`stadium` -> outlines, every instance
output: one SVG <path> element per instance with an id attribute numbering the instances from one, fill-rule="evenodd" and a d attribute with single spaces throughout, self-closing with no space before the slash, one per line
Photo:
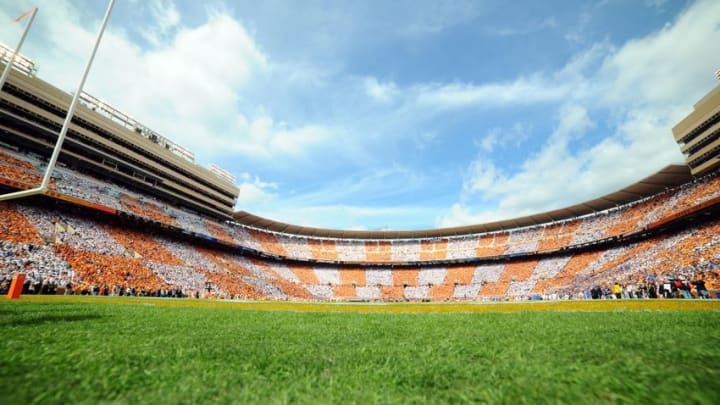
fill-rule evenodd
<path id="1" fill-rule="evenodd" d="M 515 402 L 579 402 L 677 401 L 685 389 L 696 403 L 717 401 L 720 353 L 717 333 L 720 285 L 720 85 L 710 90 L 671 131 L 687 163 L 672 165 L 612 193 L 560 209 L 488 223 L 421 230 L 338 230 L 294 225 L 235 210 L 239 191 L 233 174 L 217 166 L 201 167 L 190 151 L 95 96 L 82 92 L 46 192 L 0 203 L 0 290 L 6 295 L 17 272 L 25 274 L 21 300 L 1 302 L 3 341 L 0 394 L 11 403 L 49 402 Z M 0 93 L 0 193 L 7 194 L 39 186 L 73 96 L 36 76 L 34 61 L 19 54 Z M 0 68 L 6 67 L 14 50 L 2 47 Z M 172 334 L 173 327 L 194 331 L 184 335 Z M 512 367 L 520 361 L 527 366 L 523 374 Z M 659 323 L 667 326 L 667 333 L 652 328 Z M 22 353 L 29 343 L 38 353 Z M 47 361 L 41 372 L 31 370 Z M 103 367 L 104 360 L 119 367 Z"/>
<path id="2" fill-rule="evenodd" d="M 678 277 L 690 282 L 707 271 L 709 292 L 720 288 L 715 271 L 720 253 L 717 214 L 720 192 L 717 121 L 720 89 L 714 89 L 692 115 L 676 127 L 678 141 L 691 151 L 688 166 L 669 166 L 654 175 L 607 196 L 551 212 L 475 226 L 413 231 L 339 231 L 295 226 L 261 218 L 245 212 L 232 212 L 238 190 L 224 179 L 172 153 L 172 146 L 155 143 L 135 121 L 119 121 L 124 115 L 86 95 L 78 111 L 47 195 L 31 200 L 3 205 L 4 250 L 16 253 L 6 259 L 5 271 L 29 270 L 28 289 L 68 289 L 78 293 L 159 295 L 179 291 L 183 295 L 237 299 L 375 301 L 410 300 L 499 300 L 565 298 L 585 298 L 598 286 L 607 290 L 617 282 L 644 296 L 649 294 L 647 284 L 659 284 L 654 294 L 678 297 L 681 291 L 668 285 Z M 3 93 L 2 181 L 7 191 L 28 188 L 40 183 L 44 156 L 49 156 L 69 95 L 22 72 L 12 72 Z"/>

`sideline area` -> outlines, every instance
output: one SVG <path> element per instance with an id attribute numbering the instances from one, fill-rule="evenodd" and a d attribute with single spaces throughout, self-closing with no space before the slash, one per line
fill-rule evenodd
<path id="1" fill-rule="evenodd" d="M 388 302 L 368 303 L 336 302 L 235 301 L 225 300 L 156 298 L 148 297 L 124 297 L 25 295 L 18 300 L 10 300 L 3 296 L 0 300 L 4 305 L 24 302 L 41 303 L 86 303 L 159 306 L 164 307 L 229 308 L 248 310 L 315 312 L 362 312 L 385 313 L 454 313 L 501 312 L 566 311 L 720 311 L 720 300 L 649 299 L 544 301 L 522 302 L 430 302 L 426 303 L 414 302 L 392 303 Z"/>

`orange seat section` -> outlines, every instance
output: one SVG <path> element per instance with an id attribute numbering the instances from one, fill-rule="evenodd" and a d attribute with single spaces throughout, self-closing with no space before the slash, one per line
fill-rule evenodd
<path id="1" fill-rule="evenodd" d="M 342 285 L 346 285 L 365 286 L 366 284 L 365 270 L 361 268 L 357 267 L 344 267 L 339 269 L 340 281 Z"/>
<path id="2" fill-rule="evenodd" d="M 336 248 L 335 240 L 326 240 L 320 239 L 308 238 L 307 242 L 311 252 L 313 259 L 318 260 L 330 261 L 334 261 L 338 260 L 338 256 Z"/>
<path id="3" fill-rule="evenodd" d="M 4 202 L 0 202 L 0 239 L 7 241 L 18 243 L 23 243 L 37 245 L 42 245 L 43 242 L 35 228 L 16 208 L 12 203 Z"/>
<path id="4" fill-rule="evenodd" d="M 109 233 L 111 237 L 122 245 L 127 249 L 137 252 L 142 258 L 164 264 L 182 266 L 184 263 L 145 232 L 139 231 L 134 229 L 120 228 L 113 226 L 103 226 L 104 230 Z"/>
<path id="5" fill-rule="evenodd" d="M 478 246 L 476 249 L 476 255 L 479 257 L 489 257 L 502 255 L 506 249 L 509 236 L 506 232 L 501 234 L 497 234 L 485 235 L 480 238 L 478 242 Z"/>
<path id="6" fill-rule="evenodd" d="M 312 267 L 307 265 L 293 264 L 288 264 L 288 268 L 300 279 L 302 283 L 309 285 L 316 285 L 320 283 Z"/>
<path id="7" fill-rule="evenodd" d="M 393 281 L 393 285 L 402 287 L 407 286 L 413 287 L 418 286 L 418 281 L 419 269 L 416 268 L 412 269 L 407 269 L 404 268 L 400 269 L 392 269 Z"/>
<path id="8" fill-rule="evenodd" d="M 392 257 L 391 242 L 387 241 L 365 241 L 366 256 L 368 262 L 392 262 Z"/>

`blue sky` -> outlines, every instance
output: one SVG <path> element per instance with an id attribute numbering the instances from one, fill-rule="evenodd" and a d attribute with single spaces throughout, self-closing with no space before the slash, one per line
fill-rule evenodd
<path id="1" fill-rule="evenodd" d="M 712 77 L 720 62 L 720 1 L 549 1 L 545 2 L 465 1 L 226 1 L 118 0 L 86 90 L 196 153 L 198 164 L 216 163 L 237 175 L 241 192 L 237 209 L 295 224 L 348 229 L 416 229 L 484 222 L 560 208 L 614 191 L 682 159 L 670 128 L 691 110 L 693 103 L 718 83 Z M 23 52 L 40 66 L 40 77 L 70 92 L 74 89 L 104 11 L 104 1 L 4 0 L 0 4 L 0 20 L 8 21 L 35 4 L 41 9 Z M 0 23 L 0 42 L 16 44 L 22 25 Z"/>

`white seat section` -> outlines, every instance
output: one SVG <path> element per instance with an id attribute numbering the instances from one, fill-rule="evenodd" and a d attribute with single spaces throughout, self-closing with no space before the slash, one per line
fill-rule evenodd
<path id="1" fill-rule="evenodd" d="M 443 283 L 447 272 L 447 269 L 444 267 L 432 267 L 428 268 L 421 268 L 418 273 L 418 282 L 420 286 L 439 285 Z"/>
<path id="2" fill-rule="evenodd" d="M 378 268 L 370 268 L 366 270 L 366 286 L 392 286 L 393 284 L 392 270 L 388 269 Z"/>
<path id="3" fill-rule="evenodd" d="M 307 243 L 307 239 L 304 237 L 299 237 L 280 234 L 275 234 L 275 236 L 279 242 L 283 245 L 286 251 L 287 251 L 291 258 L 306 260 L 312 259 L 312 253 Z"/>
<path id="4" fill-rule="evenodd" d="M 361 299 L 374 300 L 379 300 L 382 298 L 381 289 L 378 287 L 372 286 L 363 286 L 365 287 L 357 286 L 356 291 L 357 297 Z"/>
<path id="5" fill-rule="evenodd" d="M 425 286 L 420 286 L 416 287 L 404 287 L 404 298 L 412 300 L 418 300 L 425 299 L 429 297 L 429 287 Z"/>
<path id="6" fill-rule="evenodd" d="M 284 299 L 288 296 L 282 292 L 278 287 L 272 284 L 272 279 L 265 277 L 258 277 L 254 276 L 252 277 L 246 276 L 241 279 L 248 284 L 253 286 L 259 290 L 264 296 L 274 299 Z"/>
<path id="7" fill-rule="evenodd" d="M 156 236 L 155 239 L 159 244 L 167 249 L 186 264 L 188 266 L 195 268 L 200 268 L 216 272 L 220 270 L 218 266 L 213 261 L 209 260 L 192 246 L 186 243 L 184 243 L 164 237 Z"/>
<path id="8" fill-rule="evenodd" d="M 338 255 L 339 260 L 354 262 L 361 262 L 366 260 L 366 256 L 365 247 L 364 241 L 360 240 L 337 240 L 336 243 L 336 248 Z"/>
<path id="9" fill-rule="evenodd" d="M 476 267 L 471 284 L 481 284 L 484 282 L 497 282 L 500 276 L 504 270 L 504 264 L 484 264 Z"/>
<path id="10" fill-rule="evenodd" d="M 184 266 L 173 266 L 155 262 L 148 262 L 148 267 L 156 274 L 167 283 L 181 288 L 186 294 L 192 292 L 201 292 L 205 290 L 209 280 L 205 276 L 205 275 L 194 270 L 190 267 Z M 220 292 L 213 286 L 216 293 Z"/>
<path id="11" fill-rule="evenodd" d="M 476 248 L 478 244 L 478 237 L 474 235 L 462 237 L 454 237 L 449 239 L 447 247 L 447 259 L 466 259 L 476 257 Z"/>
<path id="12" fill-rule="evenodd" d="M 507 243 L 508 245 L 505 252 L 506 254 L 525 253 L 537 251 L 537 248 L 539 241 L 542 237 L 544 229 L 543 227 L 534 227 L 516 231 L 511 233 Z"/>
<path id="13" fill-rule="evenodd" d="M 268 263 L 270 268 L 286 280 L 295 283 L 301 283 L 301 281 L 297 275 L 289 269 L 286 265 L 274 262 L 270 262 L 272 263 Z"/>
<path id="14" fill-rule="evenodd" d="M 463 300 L 472 300 L 476 299 L 480 289 L 480 284 L 472 284 L 470 285 L 456 285 L 453 294 L 453 298 Z"/>
<path id="15" fill-rule="evenodd" d="M 398 241 L 393 241 L 391 246 L 392 258 L 395 261 L 405 262 L 406 261 L 415 261 L 419 260 L 420 256 L 420 241 L 412 241 L 400 240 Z"/>
<path id="16" fill-rule="evenodd" d="M 340 275 L 337 268 L 321 267 L 314 267 L 313 270 L 317 278 L 320 285 L 328 285 L 335 286 L 341 284 L 340 279 Z"/>
<path id="17" fill-rule="evenodd" d="M 599 258 L 577 274 L 580 276 L 585 275 L 592 275 L 596 271 L 602 268 L 606 263 L 610 262 L 624 254 L 629 248 L 628 246 L 618 246 L 620 247 L 611 248 L 603 252 Z"/>
<path id="18" fill-rule="evenodd" d="M 76 249 L 93 251 L 108 255 L 122 256 L 127 254 L 126 249 L 116 241 L 94 220 L 74 215 L 62 215 L 30 206 L 18 206 L 18 210 L 37 228 L 44 230 L 41 232 L 49 232 L 45 236 Z"/>
<path id="19" fill-rule="evenodd" d="M 49 246 L 35 246 L 27 244 L 0 240 L 0 279 L 11 279 L 15 272 L 23 272 L 32 283 L 39 282 L 47 282 L 56 284 L 61 287 L 64 287 L 75 280 L 75 275 L 69 263 L 56 255 L 53 249 Z"/>
<path id="20" fill-rule="evenodd" d="M 305 287 L 310 291 L 310 292 L 316 299 L 325 300 L 330 300 L 334 299 L 334 292 L 331 286 L 323 285 L 309 285 Z"/>
<path id="21" fill-rule="evenodd" d="M 259 242 L 249 233 L 241 226 L 230 226 L 229 228 L 235 240 L 241 245 L 260 252 L 264 252 L 264 250 Z"/>
<path id="22" fill-rule="evenodd" d="M 532 291 L 539 280 L 552 279 L 563 269 L 572 256 L 561 256 L 563 257 L 544 258 L 539 261 L 530 277 L 520 285 L 516 287 L 511 286 L 511 291 L 523 291 L 516 294 L 526 294 Z"/>

